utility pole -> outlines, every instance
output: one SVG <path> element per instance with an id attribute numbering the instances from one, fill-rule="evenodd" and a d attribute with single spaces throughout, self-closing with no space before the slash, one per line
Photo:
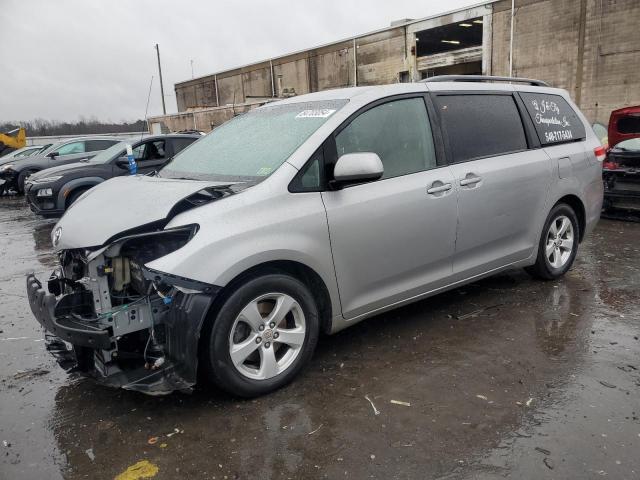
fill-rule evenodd
<path id="1" fill-rule="evenodd" d="M 511 14 L 510 35 L 510 39 L 509 62 L 509 77 L 513 77 L 513 55 L 514 33 L 515 9 L 515 0 L 512 0 L 511 5 Z"/>
<path id="2" fill-rule="evenodd" d="M 159 74 L 160 82 L 161 98 L 162 100 L 163 114 L 166 115 L 166 110 L 164 94 L 163 85 L 163 81 L 161 67 L 160 58 L 159 47 L 156 43 L 155 48 L 157 51 L 157 58 Z"/>

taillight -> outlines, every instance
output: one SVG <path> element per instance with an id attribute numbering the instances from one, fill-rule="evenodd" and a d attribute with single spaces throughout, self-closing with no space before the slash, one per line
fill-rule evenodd
<path id="1" fill-rule="evenodd" d="M 615 170 L 619 168 L 619 164 L 616 162 L 611 161 L 607 161 L 603 163 L 603 169 L 608 170 Z"/>
<path id="2" fill-rule="evenodd" d="M 606 150 L 603 146 L 599 146 L 599 147 L 594 148 L 594 153 L 598 161 L 602 162 L 605 160 L 606 156 Z"/>

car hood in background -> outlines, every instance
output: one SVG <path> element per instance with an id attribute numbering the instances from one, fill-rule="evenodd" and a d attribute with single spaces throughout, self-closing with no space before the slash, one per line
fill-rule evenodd
<path id="1" fill-rule="evenodd" d="M 34 159 L 38 159 L 47 158 L 39 155 L 31 155 L 31 156 L 16 158 L 5 159 L 4 157 L 0 157 L 0 166 L 1 166 L 5 164 L 16 164 L 18 165 L 22 163 L 26 163 L 28 161 L 33 161 Z"/>
<path id="2" fill-rule="evenodd" d="M 640 138 L 640 106 L 633 106 L 615 110 L 611 114 L 608 127 L 608 142 L 609 148 L 613 148 L 622 141 L 636 138 Z"/>
<path id="3" fill-rule="evenodd" d="M 30 178 L 31 181 L 36 181 L 42 178 L 50 177 L 58 175 L 63 175 L 69 171 L 74 170 L 85 170 L 95 165 L 88 162 L 75 162 L 77 163 L 72 163 L 49 168 L 43 170 L 32 175 Z"/>
<path id="4" fill-rule="evenodd" d="M 218 199 L 233 192 L 228 188 L 234 184 L 227 182 L 219 182 L 171 179 L 143 176 L 127 176 L 110 179 L 91 189 L 70 207 L 53 229 L 52 238 L 56 252 L 65 249 L 86 248 L 101 246 L 119 236 L 131 233 L 141 233 L 146 225 L 151 230 L 163 227 L 173 215 Z"/>

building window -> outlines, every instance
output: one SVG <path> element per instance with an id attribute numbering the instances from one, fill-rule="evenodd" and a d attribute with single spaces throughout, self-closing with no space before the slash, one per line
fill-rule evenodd
<path id="1" fill-rule="evenodd" d="M 483 28 L 483 21 L 480 16 L 479 18 L 467 20 L 422 31 L 416 33 L 416 52 L 418 57 L 442 53 L 472 47 L 482 46 Z"/>

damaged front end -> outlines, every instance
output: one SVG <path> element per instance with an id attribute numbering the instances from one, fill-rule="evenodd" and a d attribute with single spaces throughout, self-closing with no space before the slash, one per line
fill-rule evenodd
<path id="1" fill-rule="evenodd" d="M 45 286 L 32 274 L 27 277 L 27 291 L 30 305 L 34 315 L 47 332 L 47 347 L 64 368 L 77 370 L 93 377 L 101 383 L 154 395 L 166 394 L 176 390 L 190 392 L 197 381 L 198 343 L 202 326 L 219 287 L 149 269 L 144 265 L 183 247 L 196 233 L 197 225 L 124 236 L 96 250 L 70 249 L 59 252 L 60 267 L 54 271 Z"/>

